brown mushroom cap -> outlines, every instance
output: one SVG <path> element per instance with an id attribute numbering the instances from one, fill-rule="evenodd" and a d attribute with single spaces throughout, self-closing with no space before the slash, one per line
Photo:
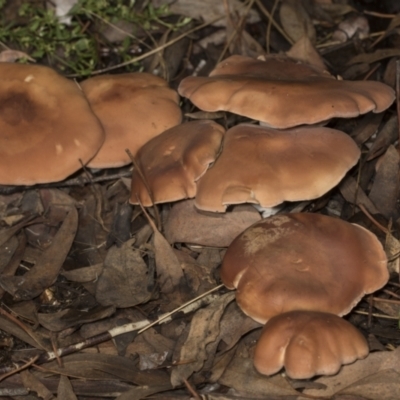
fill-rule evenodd
<path id="1" fill-rule="evenodd" d="M 283 131 L 247 124 L 242 124 L 229 129 L 225 135 L 222 152 L 215 163 L 199 181 L 195 203 L 197 208 L 208 211 L 225 212 L 227 205 L 247 202 L 258 204 L 264 207 L 273 207 L 285 201 L 309 200 L 320 197 L 339 183 L 349 169 L 357 163 L 361 153 L 354 141 L 345 133 L 325 127 L 301 127 Z"/>
<path id="2" fill-rule="evenodd" d="M 105 129 L 106 139 L 100 150 L 88 166 L 95 168 L 107 168 L 118 167 L 129 164 L 131 160 L 126 152 L 127 147 L 134 156 L 138 149 L 151 139 L 167 129 L 180 124 L 182 115 L 179 105 L 179 97 L 176 92 L 168 87 L 168 83 L 162 78 L 146 73 L 128 73 L 115 75 L 104 75 L 90 78 L 82 82 L 81 86 L 94 112 L 100 120 Z"/>
<path id="3" fill-rule="evenodd" d="M 104 132 L 100 123 L 91 110 L 84 96 L 75 83 L 63 77 L 51 69 L 44 66 L 0 63 L 0 185 L 28 185 L 60 181 L 77 171 L 93 157 L 104 141 Z"/>
<path id="4" fill-rule="evenodd" d="M 368 343 L 362 334 L 351 324 L 345 320 L 335 315 L 321 312 L 301 311 L 292 311 L 272 317 L 264 327 L 254 352 L 254 365 L 259 372 L 266 375 L 276 374 L 283 366 L 288 376 L 293 379 L 307 379 L 317 375 L 332 375 L 338 372 L 342 365 L 351 363 L 367 356 L 369 352 Z"/>
<path id="5" fill-rule="evenodd" d="M 212 121 L 200 120 L 182 124 L 167 130 L 144 145 L 137 153 L 137 162 L 145 178 L 152 193 L 154 203 L 161 203 L 195 197 L 197 188 L 197 180 L 204 174 L 208 167 L 215 159 L 219 151 L 224 131 L 222 126 Z M 138 172 L 134 169 L 132 178 L 130 203 L 138 205 L 138 200 L 147 207 L 153 204 L 146 188 Z"/>
<path id="6" fill-rule="evenodd" d="M 267 57 L 265 61 L 257 60 L 247 57 L 235 55 L 223 61 L 210 73 L 210 77 L 188 77 L 182 80 L 178 90 L 181 95 L 190 99 L 196 106 L 205 111 L 228 111 L 264 122 L 268 126 L 278 128 L 286 128 L 304 124 L 312 124 L 330 119 L 334 117 L 354 117 L 371 111 L 378 113 L 386 109 L 393 103 L 395 96 L 392 88 L 382 83 L 373 81 L 351 81 L 335 80 L 328 74 L 308 65 L 297 62 L 289 58 L 274 55 Z"/>
<path id="7" fill-rule="evenodd" d="M 337 219 L 317 214 L 295 213 L 276 215 L 255 224 L 246 230 L 231 243 L 224 257 L 221 270 L 222 281 L 229 288 L 237 288 L 236 301 L 245 314 L 263 324 L 275 315 L 294 310 L 310 310 L 327 312 L 339 315 L 343 315 L 349 312 L 365 294 L 371 293 L 384 286 L 388 279 L 387 259 L 382 246 L 374 234 L 359 226 Z"/>

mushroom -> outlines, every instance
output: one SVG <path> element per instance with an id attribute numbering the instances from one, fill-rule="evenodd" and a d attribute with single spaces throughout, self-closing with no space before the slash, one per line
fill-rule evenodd
<path id="1" fill-rule="evenodd" d="M 96 168 L 107 168 L 120 167 L 128 164 L 132 161 L 126 151 L 127 147 L 134 156 L 139 148 L 151 139 L 166 130 L 181 123 L 182 115 L 179 105 L 179 97 L 177 93 L 168 87 L 168 83 L 162 78 L 146 73 L 127 73 L 115 75 L 103 75 L 87 79 L 81 83 L 81 87 L 95 113 L 104 127 L 106 135 L 106 140 L 95 158 L 90 162 L 89 167 Z"/>
<path id="2" fill-rule="evenodd" d="M 264 61 L 238 55 L 234 55 L 219 63 L 211 73 L 209 77 L 188 77 L 182 80 L 178 90 L 181 95 L 188 98 L 200 109 L 209 112 L 222 110 L 231 112 L 261 121 L 268 126 L 282 129 L 304 124 L 313 124 L 336 117 L 351 118 L 371 111 L 378 113 L 386 109 L 393 103 L 395 96 L 393 89 L 383 83 L 372 81 L 350 81 L 336 80 L 329 74 L 309 65 L 300 63 L 284 56 L 276 55 L 267 56 Z"/>
<path id="3" fill-rule="evenodd" d="M 219 152 L 222 139 L 225 130 L 222 126 L 212 121 L 200 120 L 182 124 L 172 128 L 155 137 L 145 144 L 138 152 L 136 157 L 138 166 L 145 179 L 144 183 L 139 171 L 134 169 L 132 177 L 130 202 L 137 205 L 140 201 L 143 206 L 148 207 L 156 203 L 161 203 L 175 201 L 182 199 L 195 197 L 197 189 L 197 180 L 204 174 L 208 167 L 215 159 Z"/>
<path id="4" fill-rule="evenodd" d="M 307 379 L 317 375 L 332 375 L 337 373 L 342 365 L 351 363 L 367 356 L 369 352 L 368 343 L 362 334 L 349 322 L 333 314 L 313 311 L 292 311 L 272 317 L 264 327 L 255 349 L 254 356 L 254 366 L 261 374 L 270 375 L 277 373 L 284 366 L 287 375 L 293 379 Z"/>
<path id="5" fill-rule="evenodd" d="M 0 185 L 29 185 L 60 181 L 78 170 L 94 156 L 104 141 L 104 132 L 100 123 L 91 110 L 84 96 L 75 83 L 63 77 L 50 68 L 42 66 L 7 63 L 0 63 Z"/>
<path id="6" fill-rule="evenodd" d="M 270 128 L 247 124 L 242 124 L 229 129 L 225 134 L 222 152 L 215 163 L 199 181 L 195 203 L 196 207 L 202 210 L 216 212 L 224 212 L 228 204 L 236 204 L 245 202 L 259 204 L 263 207 L 273 207 L 285 201 L 294 201 L 315 199 L 321 196 L 339 183 L 349 169 L 357 163 L 361 153 L 354 141 L 345 133 L 325 127 L 302 127 L 281 131 Z"/>
<path id="7" fill-rule="evenodd" d="M 341 316 L 349 312 L 365 294 L 372 293 L 385 285 L 388 279 L 387 259 L 382 246 L 374 234 L 358 225 L 348 223 L 339 219 L 317 214 L 295 213 L 277 215 L 256 223 L 239 235 L 230 245 L 224 257 L 221 270 L 221 280 L 230 289 L 237 288 L 236 300 L 243 312 L 258 322 L 264 323 L 276 315 L 295 310 L 304 310 L 328 312 Z"/>

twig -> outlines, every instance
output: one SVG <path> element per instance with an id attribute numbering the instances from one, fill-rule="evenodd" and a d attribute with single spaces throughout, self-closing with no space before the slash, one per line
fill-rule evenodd
<path id="1" fill-rule="evenodd" d="M 86 339 L 81 342 L 61 348 L 56 351 L 47 352 L 34 359 L 30 365 L 34 362 L 38 364 L 54 360 L 54 359 L 78 352 L 83 349 L 94 346 L 112 339 L 124 333 L 138 331 L 137 334 L 141 333 L 153 326 L 157 324 L 168 322 L 172 320 L 172 315 L 178 312 L 185 314 L 192 312 L 205 305 L 208 304 L 220 296 L 212 294 L 220 289 L 225 285 L 220 285 L 185 303 L 181 306 L 170 312 L 162 315 L 156 320 L 152 322 L 146 319 L 141 321 L 127 324 L 113 328 L 107 331 Z M 0 372 L 9 372 L 11 368 L 7 367 L 0 368 Z M 21 365 L 17 364 L 17 368 L 21 368 Z M 10 372 L 14 373 L 15 369 Z"/>
<path id="2" fill-rule="evenodd" d="M 269 54 L 270 52 L 270 38 L 272 23 L 273 18 L 277 7 L 280 1 L 281 0 L 275 0 L 270 14 L 271 16 L 272 17 L 268 19 L 268 24 L 266 34 L 266 53 Z"/>
<path id="3" fill-rule="evenodd" d="M 264 7 L 263 3 L 259 0 L 255 0 L 256 3 L 259 8 L 264 15 L 270 20 L 272 24 L 285 39 L 292 45 L 294 44 L 294 42 L 285 32 L 273 18 L 270 12 Z"/>
<path id="4" fill-rule="evenodd" d="M 389 230 L 380 224 L 368 211 L 363 204 L 359 203 L 357 203 L 357 205 L 361 210 L 374 225 L 381 230 L 386 234 L 391 234 Z"/>
<path id="5" fill-rule="evenodd" d="M 90 76 L 101 74 L 113 70 L 127 66 L 142 60 L 159 52 L 179 41 L 189 35 L 210 25 L 216 22 L 225 17 L 226 16 L 220 16 L 215 19 L 211 21 L 202 24 L 180 35 L 168 42 L 146 53 L 139 56 L 135 57 L 128 61 L 92 72 Z M 66 75 L 69 77 L 80 77 L 80 74 L 73 74 L 71 75 Z"/>
<path id="6" fill-rule="evenodd" d="M 129 149 L 125 149 L 126 152 L 130 158 L 144 186 L 153 205 L 156 222 L 156 227 L 157 225 L 158 230 L 161 230 L 161 219 L 157 206 L 154 201 L 153 193 L 143 172 L 136 160 L 135 158 Z M 143 211 L 144 211 L 141 201 L 137 193 L 132 193 L 132 195 L 135 195 L 138 202 Z"/>
<path id="7" fill-rule="evenodd" d="M 33 364 L 38 360 L 39 356 L 40 355 L 38 355 L 34 357 L 29 361 L 22 365 L 17 367 L 17 368 L 11 370 L 11 371 L 4 374 L 0 376 L 0 381 L 1 381 L 10 376 L 27 368 Z"/>
<path id="8" fill-rule="evenodd" d="M 354 313 L 362 315 L 371 315 L 373 317 L 387 319 L 395 320 L 399 320 L 399 317 L 394 317 L 386 315 L 374 313 L 370 314 L 369 312 L 361 311 L 354 311 Z"/>

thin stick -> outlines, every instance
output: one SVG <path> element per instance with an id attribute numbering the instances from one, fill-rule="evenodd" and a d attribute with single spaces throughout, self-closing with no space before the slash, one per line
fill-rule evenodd
<path id="1" fill-rule="evenodd" d="M 143 173 L 143 172 L 132 153 L 131 153 L 129 149 L 125 149 L 126 152 L 130 158 L 134 166 L 134 167 L 138 173 L 141 180 L 144 185 L 146 190 L 153 205 L 156 222 L 156 225 L 159 231 L 161 231 L 161 218 L 156 204 L 155 204 L 153 195 L 152 190 L 151 190 L 147 180 Z M 144 210 L 138 195 L 139 194 L 135 193 L 136 198 L 141 208 Z"/>
<path id="2" fill-rule="evenodd" d="M 391 234 L 389 230 L 380 224 L 368 211 L 363 204 L 359 203 L 357 203 L 357 205 L 361 210 L 374 225 L 381 230 L 386 234 Z"/>
<path id="3" fill-rule="evenodd" d="M 39 356 L 39 355 L 36 356 L 31 359 L 31 360 L 15 369 L 11 370 L 11 371 L 0 376 L 0 381 L 1 381 L 10 376 L 27 368 L 33 364 L 38 360 Z"/>
<path id="4" fill-rule="evenodd" d="M 189 35 L 210 25 L 216 22 L 225 17 L 226 16 L 220 16 L 215 19 L 211 21 L 202 24 L 180 35 L 168 42 L 146 53 L 139 56 L 133 58 L 125 62 L 95 71 L 91 73 L 92 76 L 97 75 L 113 70 L 127 66 L 142 60 L 159 52 L 179 41 Z M 80 74 L 71 74 L 73 75 L 68 75 L 68 77 L 80 77 Z"/>
<path id="5" fill-rule="evenodd" d="M 259 0 L 255 0 L 256 3 L 259 8 L 264 15 L 270 20 L 272 24 L 285 39 L 292 45 L 294 44 L 294 42 L 285 32 L 274 19 L 269 11 L 264 7 L 263 3 Z"/>
<path id="6" fill-rule="evenodd" d="M 399 317 L 394 317 L 386 315 L 373 313 L 371 314 L 369 312 L 361 311 L 353 311 L 357 314 L 364 315 L 370 315 L 373 317 L 387 319 L 395 320 L 399 320 Z"/>
<path id="7" fill-rule="evenodd" d="M 272 23 L 273 18 L 277 7 L 280 1 L 281 0 L 275 0 L 275 1 L 271 10 L 271 19 L 268 19 L 268 23 L 266 35 L 266 53 L 269 54 L 270 52 L 270 38 Z"/>
<path id="8" fill-rule="evenodd" d="M 59 349 L 55 352 L 51 351 L 43 354 L 32 361 L 38 364 L 54 360 L 54 359 L 78 352 L 83 349 L 94 346 L 112 339 L 124 333 L 138 331 L 137 333 L 140 334 L 154 325 L 168 322 L 172 319 L 172 315 L 178 312 L 181 312 L 187 314 L 196 310 L 201 307 L 214 301 L 219 296 L 212 293 L 220 289 L 225 285 L 219 285 L 208 291 L 185 303 L 181 306 L 170 312 L 162 315 L 156 320 L 152 322 L 147 319 L 140 321 L 119 326 L 111 329 L 107 331 L 86 339 L 84 341 Z M 0 368 L 0 372 L 10 372 L 10 367 Z M 16 363 L 17 368 L 21 368 L 21 364 Z M 15 368 L 11 370 L 15 372 Z"/>

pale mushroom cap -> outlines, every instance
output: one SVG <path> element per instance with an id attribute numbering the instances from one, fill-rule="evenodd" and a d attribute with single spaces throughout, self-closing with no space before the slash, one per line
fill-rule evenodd
<path id="1" fill-rule="evenodd" d="M 207 211 L 224 212 L 228 204 L 236 204 L 245 202 L 259 204 L 264 207 L 273 207 L 285 201 L 311 200 L 320 197 L 339 183 L 349 169 L 358 162 L 360 151 L 354 141 L 345 133 L 325 127 L 302 127 L 280 131 L 270 128 L 246 124 L 242 124 L 229 129 L 225 135 L 222 152 L 215 163 L 199 181 L 195 203 L 197 208 Z"/>
<path id="2" fill-rule="evenodd" d="M 332 375 L 337 373 L 342 365 L 351 363 L 359 359 L 365 358 L 369 352 L 368 343 L 362 334 L 351 324 L 345 320 L 335 315 L 321 312 L 301 311 L 292 311 L 272 317 L 264 327 L 254 352 L 254 365 L 259 372 L 266 375 L 273 375 L 284 367 L 287 375 L 293 379 L 308 379 L 316 375 Z"/>
<path id="3" fill-rule="evenodd" d="M 138 151 L 136 159 L 152 193 L 154 203 L 162 203 L 195 197 L 197 188 L 197 181 L 205 172 L 209 166 L 215 159 L 219 151 L 223 135 L 225 131 L 222 126 L 212 121 L 200 120 L 182 124 L 168 130 L 148 142 Z M 147 207 L 153 204 L 139 173 L 134 169 L 132 178 L 130 203 L 138 205 L 138 200 Z"/>
<path id="4" fill-rule="evenodd" d="M 231 243 L 224 257 L 221 270 L 222 281 L 229 288 L 237 287 L 236 300 L 243 312 L 260 323 L 264 323 L 275 315 L 294 310 L 306 310 L 321 311 L 341 315 L 348 313 L 364 295 L 375 291 L 385 285 L 389 277 L 387 266 L 387 258 L 382 246 L 376 237 L 369 231 L 359 226 L 334 218 L 317 214 L 294 213 L 276 215 L 255 224 L 246 230 Z"/>
<path id="5" fill-rule="evenodd" d="M 312 67 L 281 56 L 268 56 L 265 61 L 257 60 L 247 57 L 235 55 L 223 61 L 211 72 L 210 77 L 188 77 L 182 80 L 178 90 L 181 95 L 190 99 L 199 108 L 208 112 L 224 110 L 261 121 L 268 126 L 278 128 L 287 128 L 304 124 L 314 124 L 335 117 L 351 118 L 371 111 L 378 113 L 386 109 L 393 103 L 395 96 L 393 89 L 383 83 L 372 81 L 346 81 L 333 79 L 328 73 L 322 72 Z"/>
<path id="6" fill-rule="evenodd" d="M 28 185 L 60 181 L 77 171 L 93 157 L 104 141 L 104 131 L 76 83 L 63 77 L 51 69 L 44 66 L 0 63 L 0 185 Z"/>
<path id="7" fill-rule="evenodd" d="M 89 166 L 95 168 L 107 168 L 120 167 L 128 164 L 132 161 L 126 151 L 128 148 L 133 155 L 137 154 L 138 149 L 151 139 L 167 129 L 180 124 L 182 115 L 179 105 L 179 97 L 176 91 L 168 87 L 168 83 L 162 78 L 146 73 L 127 73 L 115 75 L 104 75 L 90 78 L 82 82 L 81 86 L 93 110 L 103 125 L 106 135 L 106 140 L 94 159 L 90 162 Z"/>

